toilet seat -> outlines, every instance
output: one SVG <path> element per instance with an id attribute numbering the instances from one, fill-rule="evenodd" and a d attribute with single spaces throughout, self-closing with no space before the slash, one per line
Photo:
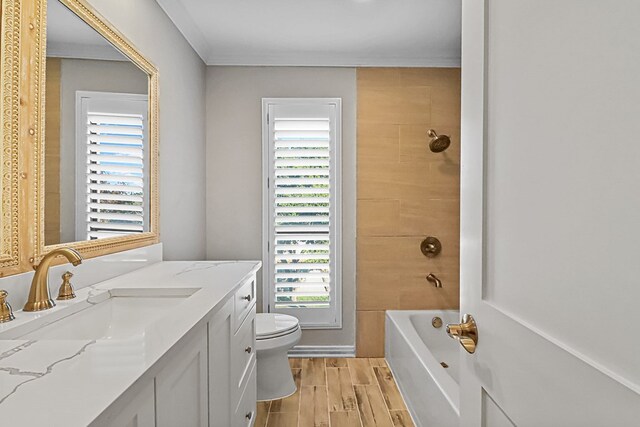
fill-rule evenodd
<path id="1" fill-rule="evenodd" d="M 256 316 L 256 340 L 264 340 L 278 338 L 294 333 L 299 330 L 299 323 L 297 318 L 288 315 L 271 313 L 258 313 Z"/>

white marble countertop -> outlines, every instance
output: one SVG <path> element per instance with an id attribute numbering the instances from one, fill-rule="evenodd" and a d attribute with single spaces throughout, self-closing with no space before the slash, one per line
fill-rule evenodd
<path id="1" fill-rule="evenodd" d="M 195 262 L 161 262 L 77 291 L 77 298 L 64 302 L 59 300 L 53 309 L 36 313 L 16 312 L 16 320 L 0 325 L 0 424 L 15 426 L 86 426 L 93 421 L 119 397 L 137 381 L 143 378 L 158 360 L 188 332 L 202 322 L 248 278 L 261 268 L 260 261 L 199 261 Z M 81 340 L 36 340 L 20 339 L 21 331 L 34 319 L 53 315 L 75 304 L 83 304 L 113 289 L 134 289 L 139 291 L 158 289 L 191 288 L 199 290 L 158 320 L 145 327 L 144 332 L 125 339 Z M 7 339 L 15 335 L 18 339 Z"/>

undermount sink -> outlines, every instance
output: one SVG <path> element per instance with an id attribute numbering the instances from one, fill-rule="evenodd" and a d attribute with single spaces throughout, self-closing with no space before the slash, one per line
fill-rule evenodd
<path id="1" fill-rule="evenodd" d="M 171 314 L 176 307 L 198 290 L 197 289 L 158 289 L 154 290 L 146 289 L 138 294 L 129 288 L 119 293 L 117 288 L 88 298 L 73 305 L 61 309 L 31 321 L 11 333 L 11 338 L 1 334 L 0 339 L 55 340 L 90 340 L 125 339 L 143 333 L 146 327 L 165 316 Z"/>

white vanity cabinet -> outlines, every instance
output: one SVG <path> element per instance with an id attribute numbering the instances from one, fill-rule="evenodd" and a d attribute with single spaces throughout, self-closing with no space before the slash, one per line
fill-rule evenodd
<path id="1" fill-rule="evenodd" d="M 223 308 L 214 315 L 209 322 L 209 397 L 210 427 L 230 427 L 253 425 L 256 411 L 255 354 L 255 276 L 239 287 L 232 299 L 225 304 Z M 231 345 L 221 345 L 227 342 Z"/>
<path id="2" fill-rule="evenodd" d="M 188 335 L 183 342 L 170 360 L 155 377 L 155 394 L 157 427 L 168 427 L 183 426 L 208 427 L 208 357 L 206 328 L 202 325 Z"/>
<path id="3" fill-rule="evenodd" d="M 124 426 L 139 427 L 154 427 L 156 424 L 154 379 L 146 382 L 142 388 L 133 394 L 129 402 L 123 405 L 114 404 L 101 416 L 96 421 L 91 424 L 92 427 L 120 427 Z"/>
<path id="4" fill-rule="evenodd" d="M 255 369 L 256 363 L 256 354 L 255 350 L 256 330 L 255 289 L 255 277 L 242 286 L 237 294 L 234 314 L 236 322 L 231 347 L 231 389 L 232 405 L 235 409 L 231 425 L 235 427 L 249 426 L 253 425 L 256 413 L 256 398 L 257 394 Z M 247 301 L 249 295 L 251 295 L 250 306 L 242 303 Z"/>
<path id="5" fill-rule="evenodd" d="M 91 425 L 96 426 L 177 427 L 252 427 L 255 421 L 257 388 L 256 383 L 255 327 L 256 310 L 255 303 L 255 274 L 243 283 L 205 319 L 185 335 L 158 363 L 151 378 L 126 392 Z"/>

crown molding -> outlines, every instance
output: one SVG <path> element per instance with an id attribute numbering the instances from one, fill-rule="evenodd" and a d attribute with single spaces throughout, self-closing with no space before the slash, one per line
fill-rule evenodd
<path id="1" fill-rule="evenodd" d="M 354 55 L 331 53 L 320 54 L 313 52 L 291 52 L 293 53 L 279 54 L 210 54 L 205 61 L 207 65 L 222 66 L 310 66 L 333 67 L 449 67 L 458 68 L 461 64 L 460 57 L 418 57 L 367 55 Z"/>
<path id="2" fill-rule="evenodd" d="M 204 62 L 206 63 L 209 50 L 209 45 L 205 37 L 193 21 L 189 14 L 183 6 L 181 2 L 173 0 L 156 0 L 158 4 L 173 23 Z"/>

